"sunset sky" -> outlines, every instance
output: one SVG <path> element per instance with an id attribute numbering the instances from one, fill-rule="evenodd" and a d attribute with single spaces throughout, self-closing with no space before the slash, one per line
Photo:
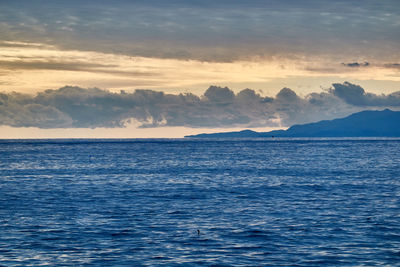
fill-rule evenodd
<path id="1" fill-rule="evenodd" d="M 93 137 L 102 138 L 181 137 L 188 134 L 250 128 L 257 130 L 284 128 L 297 123 L 303 123 L 345 116 L 357 111 L 368 109 L 400 109 L 400 2 L 396 0 L 335 1 L 287 0 L 225 0 L 215 1 L 199 0 L 77 1 L 0 1 L 0 134 L 0 138 Z"/>

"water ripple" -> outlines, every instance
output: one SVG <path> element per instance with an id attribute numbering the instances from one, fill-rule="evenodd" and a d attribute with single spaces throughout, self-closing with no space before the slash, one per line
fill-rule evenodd
<path id="1" fill-rule="evenodd" d="M 400 140 L 333 140 L 266 140 L 228 141 L 148 140 L 74 140 L 0 141 L 0 265 L 12 266 L 61 265 L 115 265 L 119 266 L 188 265 L 248 266 L 267 265 L 315 266 L 328 265 L 355 265 L 359 266 L 396 265 L 400 260 Z"/>

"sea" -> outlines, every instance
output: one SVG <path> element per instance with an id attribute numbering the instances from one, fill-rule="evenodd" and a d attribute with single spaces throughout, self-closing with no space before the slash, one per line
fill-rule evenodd
<path id="1" fill-rule="evenodd" d="M 168 139 L 104 139 L 0 140 L 0 266 L 400 266 L 400 139 L 271 139 L 238 140 Z"/>

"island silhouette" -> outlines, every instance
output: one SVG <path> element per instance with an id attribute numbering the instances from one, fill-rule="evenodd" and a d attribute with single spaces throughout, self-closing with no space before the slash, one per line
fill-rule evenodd
<path id="1" fill-rule="evenodd" d="M 294 125 L 286 130 L 278 130 L 267 132 L 258 132 L 250 130 L 246 130 L 234 132 L 208 133 L 204 133 L 196 135 L 185 136 L 185 138 L 262 138 L 285 137 L 400 137 L 400 111 L 393 111 L 389 109 L 386 109 L 381 111 L 369 110 L 358 112 L 345 117 L 331 120 L 325 120 L 317 122 L 299 125 Z"/>

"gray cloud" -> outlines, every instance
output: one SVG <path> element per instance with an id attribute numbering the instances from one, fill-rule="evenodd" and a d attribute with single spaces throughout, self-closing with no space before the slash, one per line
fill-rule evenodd
<path id="1" fill-rule="evenodd" d="M 35 69 L 58 70 L 70 70 L 74 71 L 91 70 L 95 68 L 115 67 L 115 65 L 111 65 L 92 63 L 81 63 L 73 62 L 51 61 L 45 61 L 47 62 L 39 61 L 12 61 L 0 60 L 0 64 L 3 69 L 13 70 L 18 69 L 24 69 L 31 70 Z"/>
<path id="2" fill-rule="evenodd" d="M 32 43 L 16 42 L 4 41 L 0 41 L 0 47 L 8 47 L 31 48 L 55 48 L 51 46 L 47 46 L 43 44 L 37 43 Z"/>
<path id="3" fill-rule="evenodd" d="M 154 76 L 159 74 L 149 71 L 144 72 L 142 71 L 123 71 L 111 69 L 119 65 L 108 64 L 90 63 L 75 62 L 63 61 L 48 60 L 44 61 L 16 61 L 0 60 L 0 65 L 3 70 L 50 70 L 73 71 L 80 71 L 96 73 L 102 73 L 118 75 L 125 76 L 131 75 L 140 76 Z"/>
<path id="4" fill-rule="evenodd" d="M 366 93 L 364 89 L 361 86 L 349 83 L 350 82 L 346 82 L 342 84 L 337 83 L 333 84 L 333 88 L 330 89 L 330 92 L 334 95 L 338 97 L 347 103 L 355 106 L 368 107 L 366 106 L 375 107 L 389 106 L 392 107 L 400 107 L 400 102 L 399 91 L 388 95 L 378 95 L 370 93 Z"/>
<path id="5" fill-rule="evenodd" d="M 392 63 L 388 64 L 384 64 L 384 67 L 387 68 L 400 69 L 400 63 Z"/>
<path id="6" fill-rule="evenodd" d="M 210 102 L 218 104 L 229 104 L 233 102 L 235 97 L 234 93 L 228 88 L 226 87 L 223 88 L 215 86 L 210 86 L 207 90 L 204 94 L 204 95 Z"/>
<path id="7" fill-rule="evenodd" d="M 42 0 L 40 6 L 36 1 L 22 0 L 18 1 L 0 1 L 0 30 L 3 40 L 44 43 L 67 49 L 74 49 L 120 53 L 137 56 L 194 59 L 214 61 L 228 61 L 245 58 L 281 55 L 287 53 L 294 53 L 312 55 L 318 54 L 338 56 L 339 52 L 344 58 L 360 56 L 377 56 L 392 60 L 398 58 L 400 37 L 397 23 L 400 17 L 400 7 L 397 0 L 376 1 L 372 0 L 364 1 L 362 6 L 356 0 L 284 1 L 272 0 L 224 1 L 112 1 L 58 1 Z"/>
<path id="8" fill-rule="evenodd" d="M 60 128 L 72 126 L 72 120 L 67 114 L 60 111 L 56 108 L 48 105 L 37 104 L 30 95 L 14 93 L 9 94 L 1 93 L 0 96 L 0 121 L 2 125 L 7 125 L 17 127 L 29 127 L 52 128 Z"/>
<path id="9" fill-rule="evenodd" d="M 150 90 L 137 90 L 132 93 L 125 92 L 115 93 L 95 88 L 84 89 L 79 87 L 67 86 L 59 89 L 43 91 L 34 96 L 20 93 L 0 93 L 0 124 L 17 127 L 70 128 L 123 127 L 132 120 L 139 123 L 143 127 L 179 126 L 194 127 L 245 127 L 284 126 L 340 117 L 361 110 L 366 106 L 383 107 L 400 107 L 400 91 L 387 95 L 376 95 L 367 93 L 359 86 L 346 82 L 342 84 L 333 84 L 333 88 L 325 92 L 319 93 L 313 93 L 303 97 L 298 96 L 294 91 L 288 88 L 284 88 L 274 97 L 264 97 L 250 89 L 244 89 L 236 94 L 227 87 L 210 86 L 201 97 L 190 93 L 176 95 Z"/>
<path id="10" fill-rule="evenodd" d="M 360 62 L 354 62 L 350 63 L 343 63 L 341 64 L 347 67 L 354 67 L 352 68 L 356 67 L 354 68 L 361 67 L 366 67 L 370 65 L 370 63 L 368 62 L 358 63 Z"/>

